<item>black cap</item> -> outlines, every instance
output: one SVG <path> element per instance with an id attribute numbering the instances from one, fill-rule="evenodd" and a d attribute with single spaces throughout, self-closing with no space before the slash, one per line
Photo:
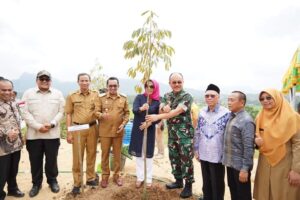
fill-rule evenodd
<path id="1" fill-rule="evenodd" d="M 219 94 L 220 94 L 220 90 L 219 87 L 213 84 L 209 84 L 206 90 L 206 91 L 211 90 L 215 91 Z"/>

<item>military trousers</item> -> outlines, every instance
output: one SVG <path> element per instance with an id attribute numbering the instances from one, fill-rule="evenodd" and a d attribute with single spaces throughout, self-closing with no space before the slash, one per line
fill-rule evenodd
<path id="1" fill-rule="evenodd" d="M 173 174 L 175 179 L 184 179 L 186 183 L 193 183 L 194 181 L 194 175 L 193 158 L 194 156 L 192 139 L 186 138 L 188 139 L 175 139 L 170 138 L 168 139 L 169 157 L 170 161 L 172 170 L 172 174 Z"/>
<path id="2" fill-rule="evenodd" d="M 96 151 L 97 145 L 98 133 L 97 129 L 98 129 L 97 125 L 92 125 L 89 129 L 73 132 L 73 146 L 72 144 L 73 150 L 73 165 L 72 169 L 74 182 L 74 186 L 79 187 L 84 183 L 81 183 L 80 163 L 79 156 L 79 147 L 81 151 L 81 162 L 83 165 L 83 160 L 85 152 L 86 150 L 86 181 L 91 181 L 96 179 L 95 169 Z M 80 148 L 79 145 L 79 140 L 78 136 L 80 136 Z"/>

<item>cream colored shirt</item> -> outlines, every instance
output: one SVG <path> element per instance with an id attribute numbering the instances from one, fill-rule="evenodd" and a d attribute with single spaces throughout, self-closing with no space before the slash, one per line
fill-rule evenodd
<path id="1" fill-rule="evenodd" d="M 25 101 L 25 105 L 20 108 L 22 116 L 26 123 L 27 127 L 26 139 L 30 140 L 39 139 L 51 139 L 60 138 L 60 123 L 59 123 L 63 116 L 64 110 L 65 100 L 62 93 L 54 88 L 50 88 L 48 92 L 43 93 L 37 88 L 32 88 L 25 91 L 21 101 Z M 39 130 L 43 125 L 45 123 L 51 123 L 55 124 L 55 127 L 50 129 L 50 131 L 46 133 L 39 132 Z"/>

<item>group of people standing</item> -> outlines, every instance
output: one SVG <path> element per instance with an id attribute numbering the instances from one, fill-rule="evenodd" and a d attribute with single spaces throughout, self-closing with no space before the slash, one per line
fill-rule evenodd
<path id="1" fill-rule="evenodd" d="M 119 80 L 115 77 L 108 78 L 106 83 L 107 87 L 107 92 L 99 95 L 98 91 L 90 90 L 90 83 L 91 79 L 89 74 L 85 73 L 82 73 L 78 75 L 77 79 L 80 89 L 68 95 L 66 100 L 65 111 L 67 119 L 66 123 L 68 128 L 67 137 L 67 141 L 72 144 L 73 150 L 73 165 L 72 170 L 73 172 L 74 186 L 71 192 L 75 195 L 79 194 L 83 179 L 80 167 L 82 164 L 85 150 L 86 152 L 86 185 L 94 187 L 99 185 L 99 181 L 97 175 L 95 172 L 95 166 L 97 142 L 99 140 L 101 144 L 101 162 L 102 172 L 101 187 L 104 188 L 108 187 L 110 174 L 109 161 L 109 156 L 111 149 L 114 156 L 114 168 L 113 181 L 119 186 L 123 186 L 123 181 L 120 175 L 121 157 L 121 149 L 124 132 L 124 128 L 129 119 L 129 113 L 128 102 L 126 96 L 118 92 L 119 84 Z M 87 126 L 87 128 L 82 130 L 81 126 Z"/>
<path id="2" fill-rule="evenodd" d="M 152 187 L 152 172 L 155 141 L 155 130 L 160 127 L 161 121 L 165 119 L 167 123 L 169 157 L 175 181 L 165 185 L 167 189 L 183 188 L 180 194 L 181 199 L 192 196 L 192 185 L 194 181 L 194 168 L 193 161 L 194 157 L 200 162 L 203 182 L 203 196 L 199 199 L 212 200 L 219 200 L 224 199 L 225 186 L 225 168 L 227 173 L 227 180 L 232 200 L 252 199 L 251 184 L 251 171 L 253 167 L 253 157 L 255 148 L 259 149 L 259 159 L 254 184 L 253 198 L 260 200 L 278 200 L 283 199 L 296 200 L 300 198 L 300 116 L 291 107 L 279 91 L 272 89 L 263 90 L 259 95 L 262 108 L 255 121 L 251 117 L 245 110 L 246 96 L 242 91 L 233 91 L 228 98 L 228 109 L 220 104 L 220 88 L 213 84 L 208 85 L 204 97 L 207 106 L 201 109 L 197 120 L 192 120 L 193 113 L 192 109 L 193 99 L 191 95 L 183 89 L 184 80 L 182 73 L 172 73 L 169 77 L 169 84 L 172 90 L 160 98 L 159 83 L 153 79 L 147 80 L 144 86 L 145 92 L 136 96 L 132 109 L 134 116 L 129 153 L 136 157 L 136 187 L 140 188 L 142 184 Z M 12 101 L 13 82 L 3 78 L 0 81 L 0 200 L 5 198 L 4 186 L 7 182 L 9 196 L 23 197 L 24 193 L 18 188 L 16 178 L 22 145 L 20 114 L 27 124 L 26 141 L 26 148 L 29 154 L 32 178 L 32 187 L 29 193 L 30 198 L 36 196 L 41 188 L 43 179 L 43 161 L 45 156 L 45 172 L 50 189 L 55 193 L 60 190 L 57 180 L 58 173 L 57 158 L 60 141 L 59 122 L 66 113 L 67 141 L 72 144 L 73 156 L 73 165 L 72 169 L 74 182 L 72 192 L 75 196 L 80 193 L 80 188 L 83 184 L 80 169 L 86 151 L 86 185 L 94 187 L 100 183 L 95 170 L 96 151 L 98 139 L 101 144 L 101 158 L 102 176 L 100 184 L 102 188 L 108 187 L 110 172 L 108 159 L 111 148 L 114 156 L 114 168 L 113 181 L 119 186 L 124 185 L 120 173 L 121 149 L 125 126 L 129 119 L 129 111 L 127 97 L 118 91 L 120 81 L 115 77 L 109 77 L 106 83 L 108 92 L 102 94 L 90 89 L 90 75 L 86 73 L 79 74 L 77 78 L 79 89 L 69 94 L 65 101 L 61 92 L 51 87 L 51 74 L 44 70 L 38 73 L 36 77 L 37 87 L 27 90 L 24 94 L 22 100 L 18 103 Z M 143 149 L 143 138 L 145 129 L 147 129 L 147 149 Z M 147 165 L 147 177 L 144 181 L 144 155 Z"/>
<path id="3" fill-rule="evenodd" d="M 106 188 L 108 184 L 108 180 L 110 173 L 108 162 L 108 158 L 111 147 L 114 155 L 114 181 L 118 186 L 122 186 L 123 182 L 120 176 L 120 163 L 122 139 L 124 132 L 124 128 L 129 118 L 129 112 L 127 98 L 118 92 L 119 84 L 119 80 L 114 77 L 110 77 L 107 81 L 107 93 L 99 95 L 98 91 L 91 90 L 90 85 L 91 79 L 89 74 L 85 73 L 80 73 L 77 78 L 79 89 L 71 93 L 67 96 L 66 100 L 61 92 L 51 87 L 52 79 L 51 74 L 47 71 L 43 70 L 37 73 L 36 80 L 36 87 L 25 91 L 21 101 L 17 103 L 12 101 L 13 89 L 13 82 L 4 78 L 0 79 L 0 183 L 0 200 L 5 199 L 6 193 L 3 188 L 7 182 L 7 195 L 17 197 L 24 197 L 25 194 L 19 189 L 16 180 L 20 157 L 20 151 L 25 142 L 28 153 L 30 162 L 32 179 L 32 186 L 28 196 L 33 197 L 37 195 L 42 187 L 43 177 L 43 168 L 45 168 L 45 172 L 48 184 L 52 192 L 57 193 L 60 189 L 57 179 L 58 173 L 57 157 L 60 144 L 60 122 L 65 113 L 66 116 L 66 124 L 68 128 L 67 135 L 67 142 L 72 144 L 73 156 L 73 163 L 72 170 L 74 182 L 72 192 L 75 196 L 80 193 L 80 188 L 83 184 L 81 174 L 80 165 L 82 165 L 85 152 L 86 152 L 86 185 L 93 187 L 98 186 L 99 183 L 98 176 L 95 172 L 96 151 L 98 140 L 100 140 L 102 153 L 101 158 L 102 173 L 101 188 Z M 21 132 L 21 117 L 26 122 L 27 128 L 24 141 Z M 100 122 L 101 126 L 97 126 Z"/>
<path id="4" fill-rule="evenodd" d="M 280 200 L 284 199 L 295 200 L 300 199 L 300 142 L 299 138 L 300 132 L 299 114 L 294 111 L 284 97 L 278 90 L 270 89 L 262 91 L 259 95 L 262 109 L 254 121 L 245 109 L 247 99 L 245 94 L 241 91 L 233 91 L 228 97 L 228 109 L 220 104 L 220 88 L 213 84 L 209 84 L 204 95 L 206 106 L 200 110 L 195 130 L 191 116 L 193 97 L 183 89 L 184 80 L 181 73 L 172 73 L 169 78 L 169 84 L 172 91 L 164 95 L 159 104 L 158 100 L 159 86 L 155 80 L 148 80 L 145 85 L 145 93 L 136 97 L 133 108 L 134 116 L 134 128 L 132 132 L 130 148 L 132 155 L 137 156 L 136 167 L 137 178 L 136 187 L 139 188 L 146 181 L 147 186 L 151 186 L 152 180 L 152 161 L 154 145 L 154 125 L 163 119 L 167 119 L 169 157 L 175 182 L 166 184 L 167 189 L 183 188 L 180 197 L 185 198 L 192 196 L 192 184 L 194 180 L 193 157 L 200 161 L 203 181 L 203 196 L 199 199 L 210 200 L 223 200 L 225 191 L 225 169 L 227 173 L 227 180 L 232 200 L 252 200 L 251 177 L 255 148 L 259 150 L 258 168 L 256 172 L 253 198 L 260 200 Z M 142 167 L 144 153 L 142 147 L 143 130 L 148 127 L 146 158 L 148 175 L 145 180 Z M 149 95 L 150 101 L 146 102 Z M 145 110 L 149 111 L 147 116 Z"/>

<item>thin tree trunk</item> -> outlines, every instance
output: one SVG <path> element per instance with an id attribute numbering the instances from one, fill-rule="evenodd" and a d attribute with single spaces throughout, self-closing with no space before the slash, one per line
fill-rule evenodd
<path id="1" fill-rule="evenodd" d="M 144 156 L 144 183 L 143 194 L 143 198 L 141 199 L 146 200 L 147 198 L 147 182 L 146 184 L 147 176 L 147 165 L 146 161 L 147 157 L 146 158 L 147 152 L 147 132 L 148 128 L 146 128 L 144 130 L 143 144 Z M 149 62 L 148 73 L 148 77 L 146 81 L 148 81 L 150 78 L 150 73 L 152 65 L 151 56 L 151 49 L 152 31 L 152 27 L 150 23 L 150 31 L 148 45 Z M 149 94 L 147 94 L 147 102 L 150 107 L 150 103 Z M 146 115 L 148 115 L 148 108 L 146 111 Z M 148 123 L 146 121 L 146 127 Z"/>
<path id="2" fill-rule="evenodd" d="M 83 177 L 83 169 L 82 162 L 81 147 L 81 141 L 80 132 L 78 132 L 78 147 L 79 145 L 78 152 L 79 156 L 77 157 L 79 157 L 80 171 L 81 179 L 80 177 L 81 181 L 81 192 L 84 193 Z"/>

